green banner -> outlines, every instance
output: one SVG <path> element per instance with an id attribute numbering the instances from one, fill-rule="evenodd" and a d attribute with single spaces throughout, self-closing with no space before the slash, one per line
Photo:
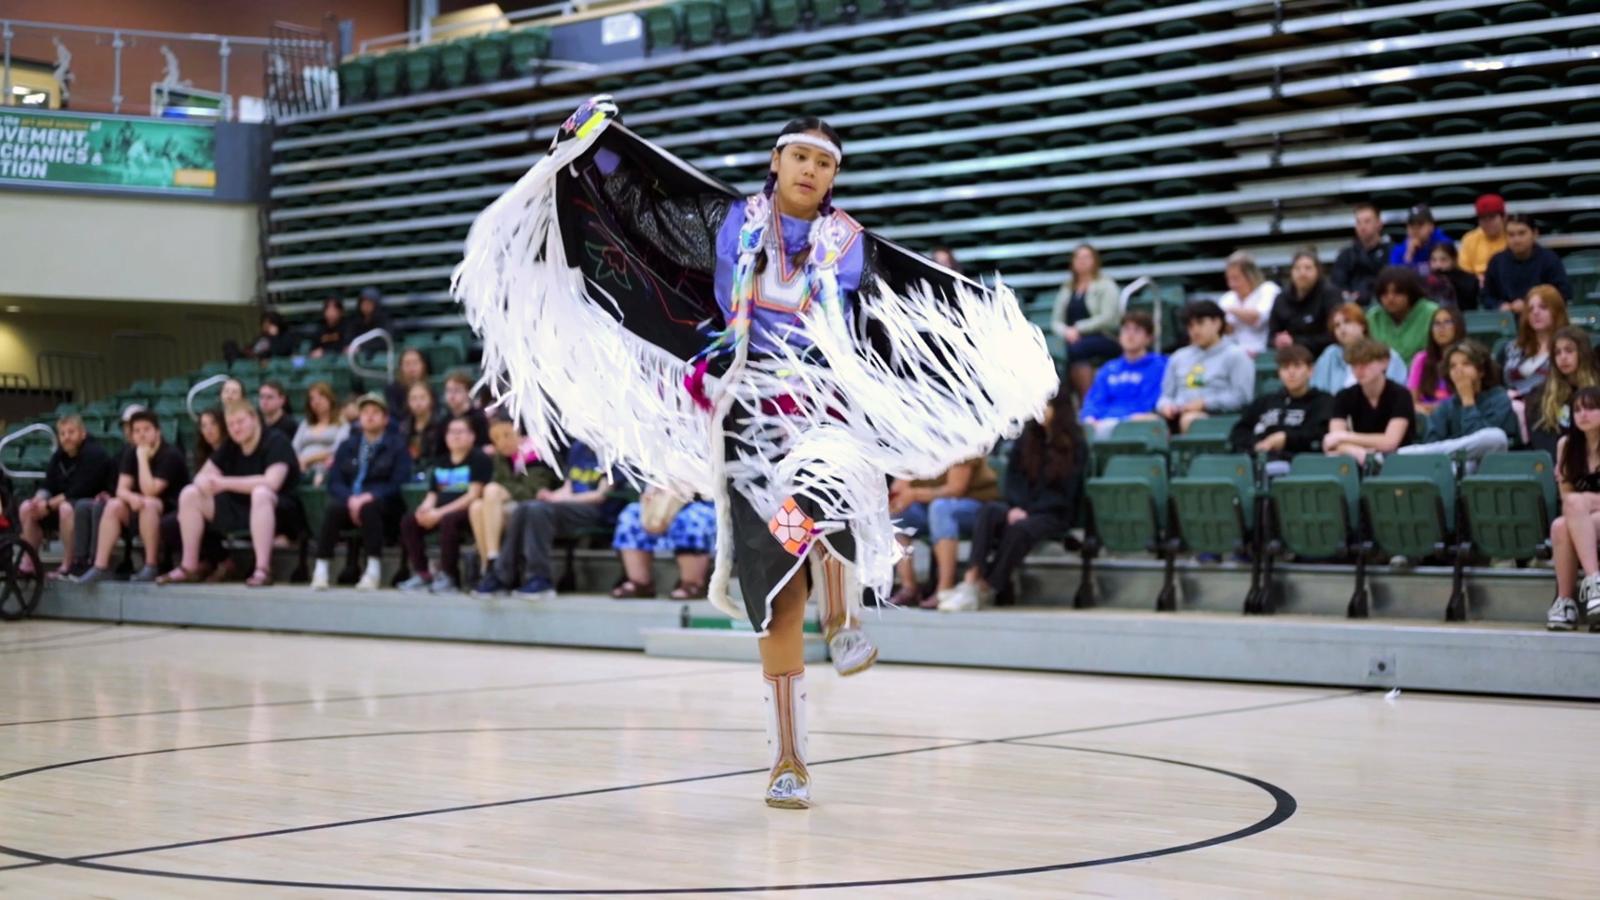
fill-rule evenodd
<path id="1" fill-rule="evenodd" d="M 82 115 L 0 108 L 0 183 L 125 187 L 189 194 L 211 194 L 216 186 L 214 129 L 208 125 L 108 116 Z"/>

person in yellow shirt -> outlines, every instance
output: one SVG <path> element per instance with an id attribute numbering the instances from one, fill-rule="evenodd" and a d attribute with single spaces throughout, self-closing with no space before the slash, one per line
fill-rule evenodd
<path id="1" fill-rule="evenodd" d="M 1494 194 L 1484 194 L 1476 200 L 1475 206 L 1479 227 L 1468 232 L 1460 241 L 1457 265 L 1461 270 L 1474 274 L 1482 285 L 1490 258 L 1507 248 L 1505 225 L 1505 202 L 1501 196 Z"/>

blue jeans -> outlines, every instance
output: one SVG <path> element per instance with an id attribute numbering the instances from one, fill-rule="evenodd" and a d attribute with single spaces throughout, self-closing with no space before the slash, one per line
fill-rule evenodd
<path id="1" fill-rule="evenodd" d="M 942 540 L 959 540 L 963 534 L 971 534 L 977 514 L 983 505 L 982 501 L 964 497 L 937 498 L 929 505 L 928 516 L 929 523 L 928 532 L 930 541 L 936 543 Z"/>
<path id="2" fill-rule="evenodd" d="M 896 527 L 905 531 L 909 531 L 911 537 L 923 537 L 929 532 L 929 505 L 921 503 L 911 503 L 894 521 Z"/>

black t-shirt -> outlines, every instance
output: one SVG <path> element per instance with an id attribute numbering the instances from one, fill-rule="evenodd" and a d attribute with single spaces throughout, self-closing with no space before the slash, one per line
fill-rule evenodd
<path id="1" fill-rule="evenodd" d="M 56 449 L 48 461 L 45 477 L 40 487 L 51 496 L 63 495 L 68 502 L 95 497 L 107 488 L 112 461 L 104 446 L 90 437 L 82 444 L 76 456 L 70 456 L 61 448 Z"/>
<path id="2" fill-rule="evenodd" d="M 299 425 L 298 420 L 288 413 L 284 413 L 275 424 L 267 424 L 263 418 L 262 422 L 267 428 L 276 431 L 292 442 Z"/>
<path id="3" fill-rule="evenodd" d="M 451 463 L 448 456 L 434 466 L 429 474 L 429 489 L 437 494 L 436 503 L 441 506 L 453 501 L 466 492 L 470 483 L 485 485 L 493 480 L 494 463 L 480 448 L 474 447 L 460 464 Z"/>
<path id="4" fill-rule="evenodd" d="M 1401 418 L 1406 422 L 1406 429 L 1400 443 L 1402 447 L 1413 442 L 1415 426 L 1415 408 L 1409 390 L 1387 379 L 1376 407 L 1369 404 L 1358 383 L 1343 389 L 1335 396 L 1333 418 L 1348 420 L 1351 430 L 1358 433 L 1383 433 L 1392 419 Z"/>
<path id="5" fill-rule="evenodd" d="M 297 485 L 300 473 L 298 461 L 289 439 L 274 429 L 265 428 L 253 454 L 245 455 L 239 445 L 229 440 L 212 454 L 210 461 L 225 477 L 250 477 L 263 475 L 269 466 L 280 463 L 285 464 L 288 471 L 279 490 L 280 495 L 291 494 Z"/>
<path id="6" fill-rule="evenodd" d="M 189 482 L 189 473 L 183 452 L 173 445 L 163 440 L 150 460 L 149 466 L 152 477 L 165 481 L 165 487 L 159 496 L 164 514 L 176 511 L 179 494 Z M 135 447 L 130 445 L 124 449 L 120 459 L 119 474 L 129 476 L 132 480 L 132 487 L 135 492 L 139 492 L 138 475 L 138 465 Z"/>

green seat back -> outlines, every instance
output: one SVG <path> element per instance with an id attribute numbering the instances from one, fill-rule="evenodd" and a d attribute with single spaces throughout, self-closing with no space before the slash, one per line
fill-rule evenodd
<path id="1" fill-rule="evenodd" d="M 421 504 L 429 491 L 429 486 L 425 483 L 407 483 L 401 487 L 402 500 L 408 512 L 414 512 Z"/>
<path id="2" fill-rule="evenodd" d="M 1476 473 L 1461 481 L 1462 499 L 1474 549 L 1492 559 L 1531 559 L 1538 555 L 1547 542 L 1551 522 L 1561 509 L 1551 457 L 1543 451 L 1517 451 L 1488 456 L 1482 460 Z"/>
<path id="3" fill-rule="evenodd" d="M 1167 506 L 1167 482 L 1165 460 L 1156 455 L 1123 455 L 1111 461 L 1104 476 L 1089 479 L 1086 488 L 1091 505 L 1096 533 L 1106 548 L 1117 553 L 1137 553 L 1150 551 L 1162 536 Z"/>
<path id="4" fill-rule="evenodd" d="M 409 93 L 422 93 L 432 89 L 438 70 L 438 48 L 434 46 L 420 46 L 403 55 L 403 61 L 406 72 L 407 89 Z"/>
<path id="5" fill-rule="evenodd" d="M 320 528 L 329 500 L 328 491 L 322 487 L 302 484 L 297 491 L 305 515 L 305 519 L 312 533 L 316 533 Z"/>
<path id="6" fill-rule="evenodd" d="M 1110 438 L 1092 442 L 1090 446 L 1092 471 L 1097 474 L 1106 472 L 1108 463 L 1117 456 L 1128 454 L 1167 454 L 1170 439 L 1166 423 L 1161 420 L 1122 421 L 1114 427 Z"/>
<path id="7" fill-rule="evenodd" d="M 822 26 L 834 24 L 843 20 L 845 7 L 842 0 L 811 0 L 811 8 L 814 25 Z"/>
<path id="8" fill-rule="evenodd" d="M 507 36 L 505 32 L 493 32 L 476 38 L 469 46 L 476 80 L 481 83 L 488 83 L 500 80 L 503 76 L 507 55 Z"/>
<path id="9" fill-rule="evenodd" d="M 642 14 L 644 18 L 649 47 L 654 52 L 676 47 L 680 40 L 680 15 L 676 4 L 668 3 L 645 10 Z"/>
<path id="10" fill-rule="evenodd" d="M 380 100 L 391 98 L 400 95 L 402 78 L 404 71 L 404 58 L 407 54 L 391 52 L 375 57 L 372 64 L 372 91 L 373 99 Z"/>
<path id="11" fill-rule="evenodd" d="M 457 40 L 441 45 L 438 52 L 439 70 L 439 78 L 442 85 L 447 88 L 454 88 L 462 86 L 467 83 L 470 71 L 471 55 L 468 42 Z"/>
<path id="12" fill-rule="evenodd" d="M 1367 478 L 1360 486 L 1374 542 L 1387 554 L 1416 558 L 1428 555 L 1443 546 L 1455 523 L 1455 487 L 1452 465 L 1448 456 L 1440 454 L 1393 455 L 1388 458 L 1381 474 Z"/>
<path id="13" fill-rule="evenodd" d="M 1359 513 L 1359 476 L 1356 462 L 1350 458 L 1303 454 L 1292 460 L 1290 474 L 1272 481 L 1270 492 L 1278 535 L 1288 549 L 1298 555 L 1315 558 L 1327 558 L 1343 554 L 1348 547 Z"/>
<path id="14" fill-rule="evenodd" d="M 758 0 L 721 0 L 722 13 L 726 26 L 726 33 L 729 38 L 735 40 L 747 39 L 755 33 L 757 21 L 762 9 Z"/>
<path id="15" fill-rule="evenodd" d="M 1249 543 L 1249 536 L 1254 524 L 1255 489 L 1253 461 L 1245 454 L 1208 454 L 1195 458 L 1187 475 L 1172 480 L 1170 488 L 1173 508 L 1179 530 L 1188 549 L 1193 552 L 1222 554 L 1236 551 Z"/>
<path id="16" fill-rule="evenodd" d="M 1171 468 L 1174 475 L 1188 474 L 1193 461 L 1202 454 L 1227 454 L 1230 450 L 1229 433 L 1239 419 L 1239 415 L 1231 414 L 1204 418 L 1195 421 L 1187 433 L 1172 437 L 1170 443 L 1170 456 Z"/>
<path id="17" fill-rule="evenodd" d="M 342 104 L 356 103 L 368 99 L 372 86 L 372 77 L 371 60 L 366 58 L 358 58 L 343 63 L 339 66 L 340 98 Z"/>
<path id="18" fill-rule="evenodd" d="M 691 46 L 699 46 L 712 43 L 715 39 L 722 16 L 722 6 L 713 0 L 681 0 L 679 5 L 683 14 L 682 21 L 685 43 Z"/>
<path id="19" fill-rule="evenodd" d="M 767 4 L 767 18 L 773 30 L 782 32 L 795 29 L 800 22 L 801 9 L 799 0 L 770 0 Z"/>
<path id="20" fill-rule="evenodd" d="M 550 45 L 550 33 L 547 27 L 529 27 L 514 30 L 509 33 L 507 48 L 509 59 L 514 75 L 529 75 L 547 58 Z"/>
<path id="21" fill-rule="evenodd" d="M 1502 338 L 1513 337 L 1516 333 L 1516 319 L 1509 310 L 1469 310 L 1464 313 L 1466 328 L 1470 337 L 1490 343 L 1494 342 Z"/>

